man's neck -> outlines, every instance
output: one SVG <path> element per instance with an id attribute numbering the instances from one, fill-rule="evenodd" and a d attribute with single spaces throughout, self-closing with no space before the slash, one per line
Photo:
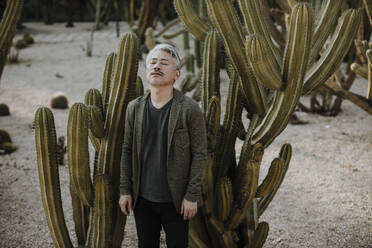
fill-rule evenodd
<path id="1" fill-rule="evenodd" d="M 173 86 L 171 87 L 155 87 L 150 85 L 150 93 L 151 101 L 154 107 L 159 108 L 160 108 L 170 100 L 173 98 Z"/>

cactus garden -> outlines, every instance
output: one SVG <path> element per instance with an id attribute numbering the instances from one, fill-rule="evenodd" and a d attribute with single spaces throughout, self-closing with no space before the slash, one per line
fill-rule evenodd
<path id="1" fill-rule="evenodd" d="M 189 248 L 345 247 L 366 248 L 372 245 L 372 33 L 371 0 L 325 0 L 174 0 L 48 1 L 6 1 L 0 4 L 2 33 L 0 45 L 0 104 L 4 105 L 7 114 L 0 117 L 0 225 L 0 247 L 77 247 L 82 248 L 139 247 L 133 213 L 126 217 L 118 206 L 121 151 L 125 128 L 124 121 L 128 103 L 150 89 L 144 72 L 147 52 L 157 44 L 166 42 L 175 46 L 182 58 L 181 76 L 173 86 L 197 101 L 204 115 L 207 134 L 207 156 L 202 181 L 203 204 L 189 224 Z M 19 50 L 18 43 L 27 39 L 33 43 Z M 160 247 L 166 247 L 164 231 L 161 231 Z M 17 62 L 10 62 L 13 51 L 17 51 Z M 307 124 L 295 126 L 294 117 Z M 80 8 L 86 8 L 87 12 L 83 15 Z"/>

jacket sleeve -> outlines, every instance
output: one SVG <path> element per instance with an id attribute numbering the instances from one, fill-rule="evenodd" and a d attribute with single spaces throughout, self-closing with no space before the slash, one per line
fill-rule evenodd
<path id="1" fill-rule="evenodd" d="M 120 166 L 120 194 L 123 195 L 127 194 L 132 195 L 132 152 L 133 133 L 134 111 L 133 104 L 129 103 L 127 107 L 125 118 L 124 134 L 124 138 L 122 148 L 122 152 Z"/>
<path id="2" fill-rule="evenodd" d="M 206 130 L 206 126 L 203 114 L 199 106 L 195 104 L 190 112 L 190 116 L 188 125 L 190 138 L 191 158 L 190 173 L 189 179 L 186 190 L 185 199 L 192 202 L 198 202 L 198 206 L 202 205 L 202 191 L 201 187 L 202 183 L 202 176 L 206 161 L 207 143 Z"/>

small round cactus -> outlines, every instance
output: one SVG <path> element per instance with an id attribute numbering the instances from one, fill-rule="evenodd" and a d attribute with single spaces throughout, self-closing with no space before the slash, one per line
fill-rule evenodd
<path id="1" fill-rule="evenodd" d="M 6 130 L 2 129 L 0 129 L 0 155 L 7 154 L 9 154 L 13 152 L 17 149 L 17 147 L 13 145 L 9 134 Z"/>
<path id="2" fill-rule="evenodd" d="M 0 103 L 0 116 L 5 116 L 10 115 L 9 107 L 5 104 L 4 103 Z"/>
<path id="3" fill-rule="evenodd" d="M 64 109 L 68 108 L 68 100 L 66 96 L 61 92 L 57 92 L 52 96 L 50 100 L 50 104 L 51 108 L 60 109 Z"/>
<path id="4" fill-rule="evenodd" d="M 17 150 L 17 147 L 15 146 L 10 142 L 5 142 L 0 144 L 0 154 L 9 154 Z"/>
<path id="5" fill-rule="evenodd" d="M 11 142 L 11 139 L 9 133 L 5 130 L 1 128 L 0 129 L 0 143 Z"/>
<path id="6" fill-rule="evenodd" d="M 23 36 L 23 41 L 28 45 L 32 44 L 34 43 L 34 39 L 33 38 L 29 33 L 25 33 Z"/>
<path id="7" fill-rule="evenodd" d="M 17 41 L 16 40 L 15 47 L 18 49 L 22 49 L 27 47 L 27 42 L 26 44 L 25 40 L 21 39 Z"/>

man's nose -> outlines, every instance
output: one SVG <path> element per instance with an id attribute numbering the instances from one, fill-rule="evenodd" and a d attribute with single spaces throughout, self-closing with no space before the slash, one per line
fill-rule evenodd
<path id="1" fill-rule="evenodd" d="M 158 62 L 154 64 L 153 69 L 156 70 L 160 70 L 160 62 L 159 64 Z"/>

